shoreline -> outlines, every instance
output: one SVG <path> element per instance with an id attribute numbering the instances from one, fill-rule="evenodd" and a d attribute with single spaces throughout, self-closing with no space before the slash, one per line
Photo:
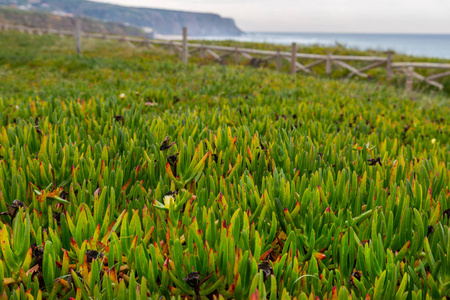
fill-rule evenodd
<path id="1" fill-rule="evenodd" d="M 338 47 L 350 50 L 381 53 L 388 51 L 393 51 L 400 55 L 405 55 L 411 57 L 450 60 L 450 34 L 435 34 L 431 35 L 423 34 L 379 34 L 371 33 L 367 34 L 361 33 L 277 33 L 255 32 L 247 32 L 240 36 L 188 36 L 188 40 L 192 40 L 223 43 L 227 42 L 257 44 L 265 44 L 275 46 L 290 46 L 293 42 L 302 47 L 308 47 L 333 48 Z M 181 35 L 164 35 L 156 34 L 155 38 L 165 40 L 182 40 Z"/>

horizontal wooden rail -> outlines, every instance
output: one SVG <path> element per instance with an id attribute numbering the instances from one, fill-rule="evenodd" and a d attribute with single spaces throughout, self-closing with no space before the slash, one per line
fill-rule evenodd
<path id="1" fill-rule="evenodd" d="M 397 63 L 393 63 L 392 66 L 396 68 L 406 68 L 404 67 L 423 68 L 442 69 L 450 69 L 450 64 L 438 63 L 415 62 L 414 62 L 401 62 Z"/>
<path id="2" fill-rule="evenodd" d="M 149 39 L 145 37 L 126 36 L 87 32 L 50 29 L 7 24 L 0 24 L 0 30 L 16 30 L 33 34 L 53 34 L 71 36 L 77 38 L 77 50 L 81 51 L 81 42 L 80 37 L 123 41 L 131 47 L 135 47 L 134 43 L 146 45 L 154 49 L 154 45 L 166 46 L 173 53 L 179 53 L 183 61 L 187 63 L 189 57 L 196 52 L 203 59 L 208 56 L 217 61 L 222 62 L 232 55 L 235 65 L 240 62 L 239 55 L 250 61 L 250 65 L 256 67 L 265 66 L 271 60 L 276 61 L 276 69 L 280 71 L 283 59 L 291 64 L 291 73 L 303 72 L 309 74 L 315 74 L 312 68 L 325 63 L 325 74 L 330 75 L 334 68 L 343 68 L 349 72 L 348 77 L 358 76 L 365 79 L 371 76 L 363 72 L 376 68 L 382 68 L 386 70 L 388 81 L 394 76 L 393 70 L 399 70 L 406 78 L 406 89 L 411 90 L 414 79 L 436 87 L 442 90 L 444 86 L 435 80 L 450 76 L 450 71 L 424 76 L 417 73 L 414 69 L 427 69 L 450 70 L 450 63 L 406 62 L 392 62 L 393 52 L 389 52 L 386 57 L 378 56 L 333 55 L 330 51 L 326 54 L 314 54 L 298 52 L 297 45 L 293 44 L 292 51 L 276 51 L 216 45 L 192 43 L 187 43 L 187 32 L 183 32 L 183 41 Z M 349 61 L 358 62 L 360 67 L 350 66 Z M 304 63 L 298 62 L 303 59 Z M 366 63 L 365 67 L 360 65 Z"/>

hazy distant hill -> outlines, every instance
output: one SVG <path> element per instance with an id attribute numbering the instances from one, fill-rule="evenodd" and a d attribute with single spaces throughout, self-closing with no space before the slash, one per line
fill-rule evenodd
<path id="1" fill-rule="evenodd" d="M 190 35 L 201 36 L 209 35 L 218 36 L 225 36 L 240 35 L 242 32 L 236 25 L 233 19 L 223 18 L 217 14 L 188 12 L 157 9 L 128 7 L 80 0 L 0 0 L 0 3 L 7 4 L 15 1 L 19 4 L 23 4 L 33 2 L 33 6 L 42 10 L 55 10 L 67 12 L 75 14 L 81 14 L 85 16 L 112 22 L 118 22 L 140 27 L 150 27 L 154 28 L 156 33 L 170 35 L 174 34 L 181 35 L 182 27 L 187 26 Z"/>
<path id="2" fill-rule="evenodd" d="M 50 14 L 48 13 L 32 11 L 26 11 L 9 8 L 0 8 L 0 23 L 19 25 L 42 28 L 66 30 L 74 30 L 75 26 L 75 19 L 70 17 Z M 82 30 L 85 32 L 91 32 L 118 35 L 125 35 L 142 36 L 146 34 L 143 31 L 137 28 L 116 23 L 110 22 L 105 22 L 88 18 L 84 18 L 82 24 Z"/>

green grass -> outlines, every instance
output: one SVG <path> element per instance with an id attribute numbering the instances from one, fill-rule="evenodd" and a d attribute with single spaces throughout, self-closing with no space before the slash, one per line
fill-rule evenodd
<path id="1" fill-rule="evenodd" d="M 448 295 L 450 288 L 450 193 L 449 98 L 439 94 L 409 94 L 388 85 L 281 74 L 269 69 L 191 63 L 185 66 L 162 50 L 132 49 L 119 43 L 86 40 L 82 57 L 75 56 L 73 40 L 51 36 L 39 37 L 9 32 L 0 36 L 0 107 L 0 212 L 0 261 L 0 293 L 6 298 L 153 299 L 176 297 L 192 299 L 305 299 L 316 296 L 329 299 L 365 298 L 367 294 L 372 299 L 440 299 Z"/>

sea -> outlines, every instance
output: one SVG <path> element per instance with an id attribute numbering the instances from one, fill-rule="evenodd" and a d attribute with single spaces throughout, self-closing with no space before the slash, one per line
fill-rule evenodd
<path id="1" fill-rule="evenodd" d="M 330 46 L 341 45 L 350 48 L 364 50 L 369 50 L 385 51 L 392 50 L 400 54 L 404 54 L 422 57 L 430 57 L 435 58 L 450 59 L 450 34 L 376 34 L 346 33 L 290 33 L 256 32 L 249 32 L 237 37 L 228 36 L 214 37 L 215 36 L 208 37 L 196 38 L 194 39 L 217 40 L 231 40 L 253 42 L 259 42 L 283 45 L 289 45 L 294 42 L 300 45 L 313 45 Z"/>

